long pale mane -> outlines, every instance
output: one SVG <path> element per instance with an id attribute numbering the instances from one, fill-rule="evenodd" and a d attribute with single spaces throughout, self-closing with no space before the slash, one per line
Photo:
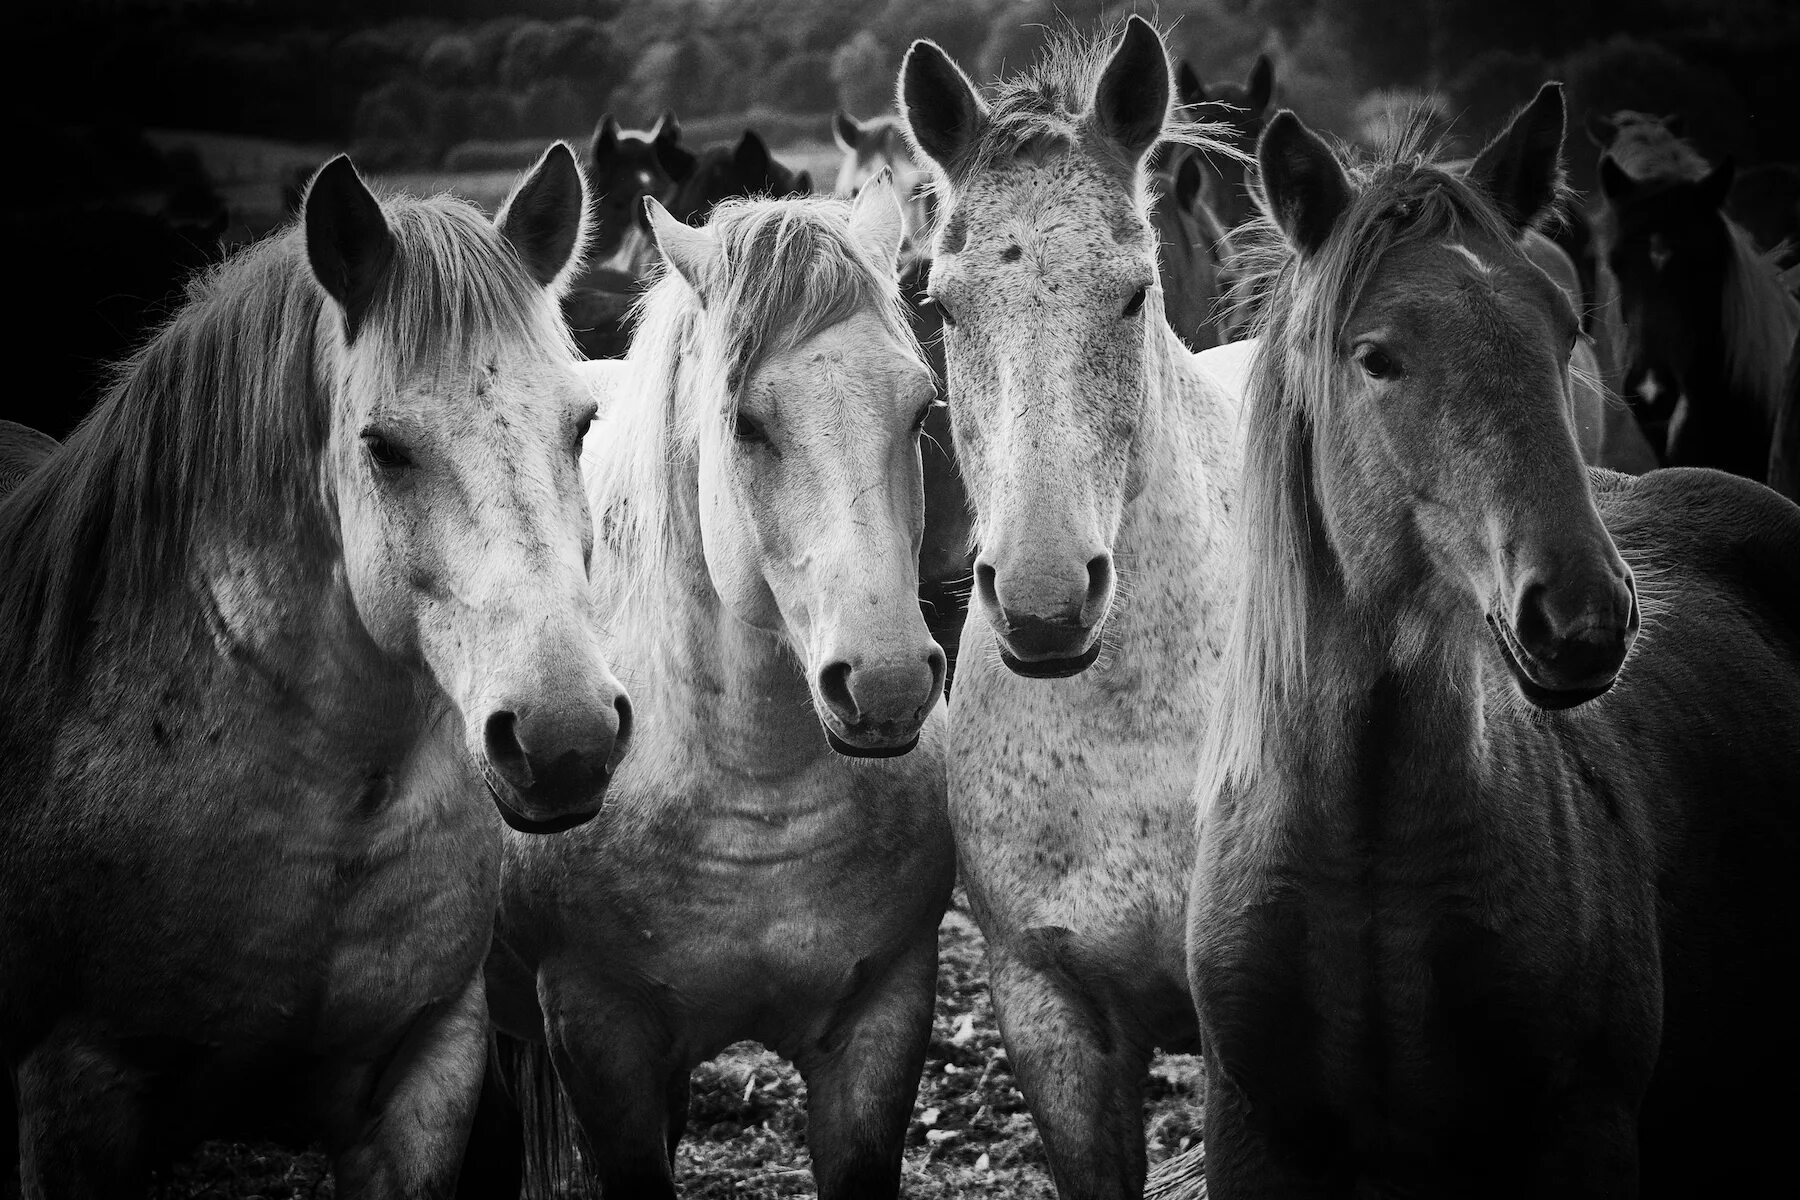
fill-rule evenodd
<path id="1" fill-rule="evenodd" d="M 1437 158 L 1425 120 L 1401 122 L 1384 145 L 1350 168 L 1354 197 L 1324 246 L 1302 259 L 1282 235 L 1266 209 L 1234 237 L 1238 295 L 1257 312 L 1250 335 L 1259 338 L 1247 382 L 1245 461 L 1238 525 L 1244 571 L 1225 652 L 1223 688 L 1203 746 L 1200 775 L 1203 796 L 1256 773 L 1264 764 L 1265 738 L 1279 714 L 1307 688 L 1307 637 L 1316 570 L 1326 569 L 1312 484 L 1314 429 L 1335 400 L 1338 342 L 1379 262 L 1396 248 L 1412 242 L 1490 238 L 1510 244 L 1514 236 L 1490 202 Z"/>
<path id="2" fill-rule="evenodd" d="M 330 553 L 336 542 L 321 461 L 329 435 L 334 394 L 347 383 L 341 320 L 309 268 L 303 230 L 296 224 L 192 279 L 180 310 L 118 369 L 108 391 L 60 451 L 0 504 L 0 671 L 69 670 L 92 623 L 107 611 L 135 618 L 161 592 L 188 578 L 195 537 L 234 535 Z M 573 347 L 545 294 L 490 223 L 472 205 L 447 197 L 388 199 L 382 207 L 396 244 L 392 262 L 358 337 L 356 386 L 391 389 L 424 376 L 462 370 L 498 345 L 524 343 L 538 353 L 573 358 Z"/>
<path id="3" fill-rule="evenodd" d="M 1758 401 L 1771 427 L 1783 402 L 1787 361 L 1800 321 L 1800 302 L 1782 286 L 1774 255 L 1760 254 L 1746 230 L 1720 213 L 1726 227 L 1729 248 L 1722 309 L 1727 376 L 1734 387 Z"/>
<path id="4" fill-rule="evenodd" d="M 653 283 L 637 303 L 626 390 L 608 411 L 601 445 L 586 466 L 591 509 L 615 564 L 605 575 L 614 611 L 631 597 L 655 590 L 683 550 L 680 506 L 692 504 L 698 451 L 704 439 L 728 439 L 742 389 L 761 362 L 862 311 L 876 315 L 898 346 L 916 348 L 901 304 L 892 264 L 875 262 L 849 231 L 850 201 L 832 197 L 730 200 L 715 208 L 706 228 L 716 237 L 719 259 L 704 302 L 678 273 L 659 262 Z"/>

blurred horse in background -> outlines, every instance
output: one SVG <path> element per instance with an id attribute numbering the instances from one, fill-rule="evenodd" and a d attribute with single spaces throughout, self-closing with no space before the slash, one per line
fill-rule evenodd
<path id="1" fill-rule="evenodd" d="M 608 1196 L 673 1197 L 672 1159 L 686 1122 L 689 1073 L 732 1043 L 752 1038 L 792 1061 L 807 1083 L 807 1142 L 819 1197 L 834 1200 L 898 1195 L 902 1153 L 933 1017 L 939 924 L 953 887 L 954 854 L 944 807 L 944 660 L 912 603 L 922 511 L 917 437 L 937 391 L 904 324 L 892 274 L 902 235 L 899 204 L 884 177 L 856 198 L 729 201 L 697 230 L 652 207 L 654 235 L 668 264 L 646 295 L 641 328 L 625 363 L 594 365 L 607 412 L 585 464 L 598 534 L 595 581 L 612 659 L 631 682 L 645 732 L 616 783 L 607 819 L 559 839 L 508 839 L 489 999 L 519 1115 L 505 1146 L 472 1162 L 465 1195 L 517 1195 L 517 1151 L 523 1144 L 529 1195 L 563 1194 L 573 1172 Z"/>
<path id="2" fill-rule="evenodd" d="M 1177 76 L 1177 100 L 1190 119 L 1222 122 L 1231 134 L 1220 139 L 1228 146 L 1247 151 L 1254 147 L 1268 117 L 1275 90 L 1274 66 L 1266 54 L 1258 54 L 1244 83 L 1228 82 L 1208 89 L 1185 60 L 1178 65 Z M 1246 157 L 1204 149 L 1195 151 L 1205 169 L 1199 198 L 1227 233 L 1252 218 L 1257 213 L 1249 171 L 1251 163 Z"/>
<path id="3" fill-rule="evenodd" d="M 1669 175 L 1635 177 L 1609 154 L 1601 158 L 1600 177 L 1607 210 L 1601 239 L 1605 267 L 1618 289 L 1617 317 L 1623 324 L 1623 393 L 1642 407 L 1651 424 L 1666 419 L 1665 439 L 1656 447 L 1665 465 L 1711 466 L 1766 482 L 1774 433 L 1785 408 L 1799 402 L 1785 385 L 1787 359 L 1800 323 L 1800 303 L 1782 285 L 1773 260 L 1756 250 L 1748 233 L 1722 211 L 1734 174 L 1729 161 L 1694 178 L 1686 166 Z"/>
<path id="4" fill-rule="evenodd" d="M 203 1137 L 287 1134 L 325 1142 L 342 1195 L 445 1196 L 453 1184 L 481 1081 L 487 1023 L 482 969 L 497 901 L 501 819 L 526 830 L 563 830 L 594 815 L 629 736 L 629 706 L 599 653 L 585 566 L 592 535 L 576 457 L 593 408 L 555 305 L 583 238 L 584 190 L 572 151 L 558 143 L 517 186 L 493 223 L 460 200 L 376 199 L 342 156 L 320 169 L 299 222 L 196 280 L 178 314 L 133 358 L 81 428 L 0 500 L 0 751 L 8 782 L 0 816 L 0 1047 L 26 1197 L 141 1196 L 151 1169 Z"/>

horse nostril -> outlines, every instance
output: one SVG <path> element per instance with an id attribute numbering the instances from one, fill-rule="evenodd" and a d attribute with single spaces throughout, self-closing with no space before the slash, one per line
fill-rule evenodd
<path id="1" fill-rule="evenodd" d="M 1083 614 L 1084 621 L 1089 624 L 1096 622 L 1102 614 L 1099 610 L 1103 608 L 1109 598 L 1113 583 L 1113 563 L 1109 553 L 1103 553 L 1091 559 L 1087 565 L 1088 584 Z"/>
<path id="2" fill-rule="evenodd" d="M 846 662 L 837 662 L 828 665 L 821 672 L 819 678 L 820 693 L 826 702 L 841 719 L 849 724 L 854 724 L 858 716 L 858 710 L 850 688 L 851 666 Z"/>
<path id="3" fill-rule="evenodd" d="M 490 715 L 484 726 L 484 748 L 490 763 L 506 782 L 522 790 L 531 787 L 533 777 L 528 758 L 517 736 L 517 716 L 509 711 L 501 711 Z"/>
<path id="4" fill-rule="evenodd" d="M 984 606 L 997 611 L 999 607 L 996 583 L 996 574 L 992 565 L 986 562 L 978 561 L 975 566 L 975 583 L 978 597 Z"/>
<path id="5" fill-rule="evenodd" d="M 934 641 L 926 659 L 932 678 L 932 688 L 929 694 L 933 701 L 942 694 L 947 673 L 947 660 L 944 651 Z"/>
<path id="6" fill-rule="evenodd" d="M 609 774 L 615 772 L 625 756 L 631 736 L 633 723 L 632 706 L 627 696 L 621 694 L 614 704 L 617 723 L 617 729 L 607 761 L 607 770 Z"/>
<path id="7" fill-rule="evenodd" d="M 1541 584 L 1534 583 L 1527 586 L 1521 593 L 1514 620 L 1514 632 L 1519 641 L 1534 653 L 1542 654 L 1550 647 L 1554 634 L 1545 604 L 1546 588 Z"/>

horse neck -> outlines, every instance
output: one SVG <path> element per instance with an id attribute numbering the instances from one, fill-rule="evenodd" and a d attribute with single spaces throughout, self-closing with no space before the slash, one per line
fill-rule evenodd
<path id="1" fill-rule="evenodd" d="M 1173 631 L 1170 606 L 1222 604 L 1228 583 L 1235 578 L 1220 556 L 1228 552 L 1230 512 L 1241 467 L 1238 412 L 1227 396 L 1197 371 L 1191 354 L 1163 321 L 1147 342 L 1145 414 L 1135 452 L 1134 474 L 1139 486 L 1125 509 L 1114 552 L 1121 565 L 1123 604 L 1109 624 L 1120 639 L 1160 639 Z"/>
<path id="2" fill-rule="evenodd" d="M 1293 803 L 1326 820 L 1379 813 L 1384 826 L 1397 817 L 1414 829 L 1462 824 L 1475 815 L 1473 807 L 1456 805 L 1456 797 L 1470 793 L 1481 763 L 1488 662 L 1482 651 L 1486 634 L 1479 614 L 1455 597 L 1434 593 L 1431 563 L 1417 547 L 1407 548 L 1402 522 L 1372 536 L 1392 536 L 1395 556 L 1414 558 L 1414 568 L 1392 572 L 1393 583 L 1378 593 L 1353 595 L 1314 515 L 1304 586 L 1303 672 L 1267 714 L 1262 743 L 1280 750 L 1261 754 L 1261 779 Z M 1346 801 L 1359 807 L 1357 814 L 1341 810 Z"/>
<path id="3" fill-rule="evenodd" d="M 670 469 L 672 494 L 665 513 L 668 552 L 658 556 L 654 574 L 637 582 L 610 628 L 608 656 L 627 682 L 654 738 L 669 748 L 681 770 L 769 780 L 798 772 L 828 752 L 802 668 L 778 635 L 747 625 L 724 607 L 708 570 L 697 507 L 698 471 L 691 459 Z"/>
<path id="4" fill-rule="evenodd" d="M 224 669 L 213 668 L 219 685 L 239 691 L 247 711 L 260 705 L 272 714 L 262 734 L 305 749 L 314 762 L 328 755 L 367 768 L 405 754 L 422 730 L 444 712 L 446 701 L 432 689 L 420 688 L 417 671 L 380 651 L 363 628 L 333 545 L 272 545 L 229 537 L 196 545 L 193 594 L 203 626 L 202 643 Z"/>

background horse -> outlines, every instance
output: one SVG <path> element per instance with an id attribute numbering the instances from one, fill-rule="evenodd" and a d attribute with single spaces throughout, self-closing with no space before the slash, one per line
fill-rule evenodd
<path id="1" fill-rule="evenodd" d="M 0 696 L 0 757 L 9 779 L 0 824 L 0 1049 L 15 1087 L 26 1196 L 141 1195 L 147 1167 L 203 1135 L 274 1125 L 326 1141 L 345 1195 L 442 1195 L 454 1179 L 481 1075 L 486 1017 L 481 969 L 497 895 L 500 826 L 484 795 L 521 828 L 561 829 L 591 817 L 626 742 L 629 708 L 592 635 L 585 563 L 590 528 L 575 455 L 592 407 L 557 317 L 556 293 L 582 239 L 583 188 L 572 153 L 560 145 L 546 154 L 489 225 L 473 207 L 448 199 L 375 201 L 344 157 L 320 169 L 299 226 L 252 248 L 194 284 L 184 307 L 133 361 L 92 418 L 0 504 L 0 651 L 9 685 Z"/>
<path id="2" fill-rule="evenodd" d="M 1185 903 L 1193 853 L 1191 783 L 1218 650 L 1212 635 L 1228 601 L 1233 569 L 1223 525 L 1236 487 L 1238 414 L 1223 393 L 1203 381 L 1164 318 L 1142 164 L 1163 138 L 1210 145 L 1199 130 L 1171 119 L 1169 65 L 1158 33 L 1133 17 L 1119 42 L 1061 43 L 1033 70 L 984 96 L 934 43 L 915 42 L 902 67 L 901 92 L 913 141 L 935 166 L 942 205 L 929 286 L 942 319 L 958 456 L 976 513 L 976 593 L 964 630 L 951 736 L 950 805 L 963 881 L 988 943 L 992 994 L 1010 1060 L 1038 1127 L 1063 1196 L 1131 1196 L 1144 1188 L 1143 1085 L 1154 1048 L 1187 1048 L 1195 1032 L 1185 973 Z"/>
<path id="3" fill-rule="evenodd" d="M 729 202 L 699 231 L 656 211 L 656 239 L 670 265 L 648 294 L 631 357 L 606 375 L 614 398 L 586 468 L 600 534 L 598 584 L 608 619 L 609 647 L 646 717 L 644 738 L 619 777 L 607 820 L 560 839 L 509 840 L 490 983 L 494 1020 L 506 1035 L 536 1043 L 530 1062 L 556 1064 L 549 1105 L 527 1105 L 532 1146 L 564 1136 L 559 1111 L 566 1102 L 587 1134 L 583 1161 L 609 1196 L 674 1196 L 670 1162 L 685 1125 L 689 1072 L 733 1042 L 753 1038 L 795 1062 L 807 1083 L 807 1141 L 820 1197 L 892 1197 L 932 1021 L 939 921 L 948 902 L 955 868 L 943 798 L 943 654 L 928 637 L 914 600 L 921 506 L 918 434 L 936 389 L 904 325 L 891 273 L 901 236 L 899 205 L 884 181 L 857 199 Z M 535 1192 L 563 1182 L 557 1154 L 530 1172 Z"/>
<path id="4" fill-rule="evenodd" d="M 1177 76 L 1178 101 L 1190 118 L 1216 120 L 1228 128 L 1227 146 L 1253 147 L 1267 120 L 1275 85 L 1273 66 L 1267 55 L 1259 54 L 1243 84 L 1227 83 L 1208 89 L 1186 61 L 1181 62 Z M 1246 157 L 1202 148 L 1198 153 L 1205 170 L 1200 198 L 1226 232 L 1237 227 L 1256 214 L 1248 172 L 1250 164 Z M 1206 105 L 1209 111 L 1196 111 Z"/>
<path id="5" fill-rule="evenodd" d="M 1800 1065 L 1783 982 L 1794 972 L 1800 922 L 1779 866 L 1800 852 L 1800 627 L 1800 511 L 1764 490 L 1713 472 L 1662 471 L 1637 479 L 1584 469 L 1562 419 L 1579 328 L 1574 307 L 1517 250 L 1517 231 L 1544 218 L 1560 185 L 1561 90 L 1549 85 L 1461 180 L 1403 144 L 1353 171 L 1287 112 L 1272 120 L 1258 155 L 1269 214 L 1256 256 L 1268 296 L 1252 371 L 1241 527 L 1249 568 L 1225 650 L 1228 673 L 1197 794 L 1206 806 L 1194 884 L 1190 966 L 1206 1051 L 1205 1168 L 1213 1197 L 1775 1195 L 1788 1171 L 1777 1140 L 1799 1114 L 1791 1094 L 1758 1087 Z"/>
<path id="6" fill-rule="evenodd" d="M 680 221 L 694 225 L 705 220 L 717 204 L 734 197 L 808 195 L 813 189 L 809 171 L 790 169 L 772 156 L 762 138 L 753 130 L 745 130 L 734 146 L 712 146 L 698 153 L 692 170 L 678 182 L 666 209 Z M 645 221 L 641 211 L 637 220 Z"/>
<path id="7" fill-rule="evenodd" d="M 1729 162 L 1693 180 L 1685 176 L 1636 179 L 1609 155 L 1601 160 L 1600 178 L 1608 209 L 1602 239 L 1605 263 L 1620 292 L 1618 315 L 1623 324 L 1623 391 L 1645 403 L 1653 419 L 1667 412 L 1666 441 L 1657 447 L 1665 464 L 1713 466 L 1759 480 L 1767 480 L 1773 433 L 1784 407 L 1797 402 L 1783 385 L 1788 351 L 1800 326 L 1800 303 L 1781 286 L 1773 262 L 1757 252 L 1747 233 L 1721 211 L 1732 181 Z"/>

